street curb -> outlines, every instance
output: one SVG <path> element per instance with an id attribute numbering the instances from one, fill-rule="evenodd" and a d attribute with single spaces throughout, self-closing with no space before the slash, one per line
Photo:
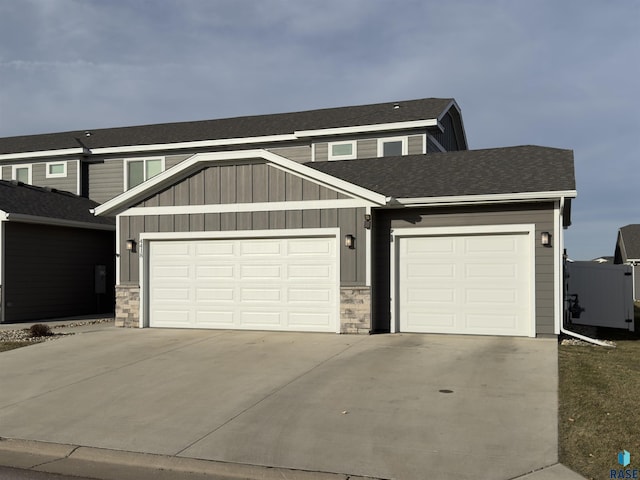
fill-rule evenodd
<path id="1" fill-rule="evenodd" d="M 239 479 L 254 480 L 310 479 L 325 480 L 382 480 L 344 474 L 298 470 L 274 467 L 240 464 L 173 456 L 123 451 L 84 446 L 59 444 L 28 440 L 0 438 L 0 464 L 7 466 L 50 473 L 89 477 L 101 480 L 159 478 L 159 473 L 163 473 L 170 478 L 172 474 L 180 473 L 182 479 L 190 474 L 202 479 L 202 474 L 214 479 L 227 480 Z M 127 468 L 132 469 L 130 476 L 125 474 Z"/>

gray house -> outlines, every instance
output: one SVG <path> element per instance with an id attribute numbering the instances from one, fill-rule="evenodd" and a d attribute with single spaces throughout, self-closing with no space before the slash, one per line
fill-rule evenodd
<path id="1" fill-rule="evenodd" d="M 633 297 L 634 301 L 640 301 L 640 224 L 631 224 L 620 228 L 618 232 L 615 250 L 614 259 L 614 264 L 627 264 L 632 266 L 633 282 Z"/>
<path id="2" fill-rule="evenodd" d="M 563 229 L 570 224 L 570 203 L 575 194 L 572 151 L 530 146 L 469 151 L 459 108 L 453 99 L 429 99 L 227 119 L 74 132 L 0 140 L 0 160 L 3 177 L 20 176 L 37 184 L 58 181 L 47 176 L 64 168 L 77 193 L 97 201 L 96 216 L 116 219 L 116 321 L 120 326 L 281 330 L 336 332 L 429 332 L 533 336 L 559 333 L 563 307 L 562 292 Z"/>
<path id="3" fill-rule="evenodd" d="M 115 227 L 113 219 L 93 217 L 88 210 L 98 205 L 94 202 L 65 192 L 28 185 L 18 182 L 0 181 L 0 321 L 6 323 L 113 311 L 114 251 Z"/>

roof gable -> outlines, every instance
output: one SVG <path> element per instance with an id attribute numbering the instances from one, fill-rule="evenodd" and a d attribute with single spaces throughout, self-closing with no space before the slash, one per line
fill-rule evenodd
<path id="1" fill-rule="evenodd" d="M 312 168 L 337 177 L 378 193 L 396 198 L 450 197 L 480 195 L 511 194 L 530 192 L 563 192 L 575 190 L 573 151 L 534 146 L 519 146 L 502 148 L 436 153 L 421 155 L 352 160 L 337 162 L 318 162 L 305 164 Z"/>
<path id="2" fill-rule="evenodd" d="M 632 260 L 640 260 L 640 224 L 631 224 L 620 228 L 619 233 L 624 246 L 624 251 L 626 255 L 625 261 Z"/>

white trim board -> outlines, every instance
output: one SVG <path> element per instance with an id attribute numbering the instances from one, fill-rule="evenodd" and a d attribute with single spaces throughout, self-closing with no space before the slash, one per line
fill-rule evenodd
<path id="1" fill-rule="evenodd" d="M 171 185 L 176 177 L 196 171 L 204 165 L 208 163 L 225 162 L 237 160 L 250 160 L 261 159 L 266 160 L 269 165 L 297 175 L 305 179 L 311 180 L 318 184 L 332 188 L 342 193 L 347 193 L 354 198 L 359 197 L 379 205 L 384 205 L 387 200 L 385 196 L 379 194 L 323 173 L 316 170 L 263 149 L 243 150 L 223 152 L 213 152 L 196 154 L 135 187 L 102 204 L 94 210 L 96 215 L 107 215 L 112 214 L 126 204 L 143 198 L 149 195 L 152 190 L 158 189 Z"/>
<path id="2" fill-rule="evenodd" d="M 334 199 L 330 200 L 322 200 L 294 201 L 247 203 L 213 204 L 180 206 L 133 207 L 124 211 L 119 216 L 171 215 L 192 214 L 228 213 L 241 212 L 258 212 L 304 210 L 334 209 L 349 208 L 370 207 L 371 203 L 358 199 Z"/>
<path id="3" fill-rule="evenodd" d="M 355 126 L 338 127 L 332 128 L 294 131 L 295 138 L 315 137 L 364 133 L 373 132 L 379 132 L 429 127 L 438 127 L 440 122 L 436 119 L 425 119 L 421 120 L 409 121 Z"/>
<path id="4" fill-rule="evenodd" d="M 535 234 L 536 224 L 499 224 L 497 225 L 486 225 L 451 227 L 398 228 L 391 231 L 390 254 L 390 333 L 397 333 L 399 329 L 399 312 L 397 278 L 396 272 L 398 267 L 397 261 L 399 238 L 417 236 L 446 236 L 494 234 L 527 234 L 529 238 L 530 282 L 531 287 L 529 308 L 530 316 L 528 337 L 535 337 L 536 333 L 535 293 L 536 295 L 535 250 L 536 241 Z"/>
<path id="5" fill-rule="evenodd" d="M 514 193 L 492 194 L 435 197 L 399 198 L 394 200 L 401 205 L 416 207 L 421 206 L 454 205 L 480 203 L 501 202 L 509 202 L 535 200 L 549 200 L 563 198 L 574 198 L 578 195 L 574 189 L 567 191 L 528 192 Z"/>

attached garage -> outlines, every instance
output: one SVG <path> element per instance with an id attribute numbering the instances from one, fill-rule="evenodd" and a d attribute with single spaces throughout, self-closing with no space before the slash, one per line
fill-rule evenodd
<path id="1" fill-rule="evenodd" d="M 513 228 L 504 226 L 490 233 L 481 229 L 460 229 L 458 234 L 447 233 L 441 229 L 419 229 L 397 233 L 395 242 L 396 276 L 396 327 L 400 332 L 530 336 L 535 336 L 534 303 L 533 250 L 532 233 L 534 226 Z"/>
<path id="2" fill-rule="evenodd" d="M 199 328 L 329 332 L 338 332 L 339 274 L 339 259 L 336 234 L 305 236 L 282 236 L 258 238 L 215 238 L 168 240 L 157 239 L 147 240 L 148 256 L 148 324 L 152 327 Z"/>

